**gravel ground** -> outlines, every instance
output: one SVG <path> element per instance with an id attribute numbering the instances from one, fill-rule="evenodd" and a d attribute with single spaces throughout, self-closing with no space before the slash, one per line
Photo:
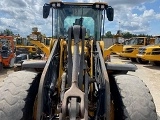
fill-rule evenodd
<path id="1" fill-rule="evenodd" d="M 14 72 L 12 68 L 5 68 L 1 71 L 0 72 L 0 81 L 1 83 L 4 79 L 5 78 L 10 74 L 13 72 Z"/>
<path id="2" fill-rule="evenodd" d="M 160 66 L 154 66 L 150 64 L 142 65 L 144 64 L 133 63 L 129 60 L 126 60 L 120 59 L 116 56 L 112 56 L 111 59 L 112 62 L 122 62 L 127 63 L 125 62 L 135 64 L 138 68 L 139 69 L 135 71 L 137 72 L 128 72 L 128 74 L 131 74 L 137 76 L 141 79 L 142 79 L 145 84 L 146 84 L 150 91 L 152 96 L 153 96 L 154 101 L 156 106 L 156 108 L 158 115 L 158 120 L 160 120 L 160 91 L 159 93 L 160 89 Z"/>
<path id="3" fill-rule="evenodd" d="M 160 91 L 159 93 L 160 89 L 160 67 L 150 65 L 150 64 L 145 65 L 139 64 L 137 63 L 133 63 L 134 64 L 138 67 L 138 70 L 135 72 L 128 72 L 128 74 L 136 75 L 137 76 L 144 81 L 144 82 L 148 87 L 149 88 L 154 100 L 156 107 L 158 115 L 158 120 L 160 120 Z M 7 69 L 3 69 L 3 71 L 0 71 L 0 81 L 1 83 L 6 76 L 7 78 L 7 75 L 15 71 L 12 70 L 14 69 L 5 68 Z M 130 60 L 126 60 L 120 59 L 116 56 L 112 56 L 111 59 L 112 62 L 125 62 L 123 63 L 130 62 L 131 64 Z"/>

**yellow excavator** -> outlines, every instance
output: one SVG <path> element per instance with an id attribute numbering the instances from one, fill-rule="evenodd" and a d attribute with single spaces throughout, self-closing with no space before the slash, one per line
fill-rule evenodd
<path id="1" fill-rule="evenodd" d="M 155 43 L 151 45 L 142 47 L 140 47 L 138 52 L 137 57 L 140 59 L 142 59 L 150 61 L 151 64 L 155 65 L 160 66 L 160 36 L 155 36 Z"/>
<path id="2" fill-rule="evenodd" d="M 3 84 L 0 87 L 0 118 L 3 120 L 21 120 L 19 119 L 28 120 L 102 120 L 124 120 L 128 119 L 133 120 L 157 120 L 157 115 L 155 105 L 152 97 L 148 89 L 141 79 L 135 76 L 127 74 L 124 74 L 124 71 L 134 71 L 137 69 L 135 65 L 131 64 L 118 64 L 104 61 L 105 56 L 104 53 L 104 42 L 101 38 L 102 28 L 104 28 L 104 24 L 106 17 L 109 21 L 113 21 L 114 12 L 113 8 L 106 3 L 97 2 L 93 3 L 81 3 L 54 1 L 52 1 L 43 5 L 43 18 L 48 18 L 51 8 L 52 18 L 56 24 L 52 24 L 52 28 L 56 28 L 53 33 L 55 37 L 55 41 L 50 49 L 51 49 L 48 60 L 38 61 L 23 62 L 22 66 L 24 70 L 12 73 L 5 79 Z M 86 37 L 85 38 L 87 29 L 90 29 L 90 36 Z M 37 72 L 33 70 L 38 69 L 40 70 Z"/>

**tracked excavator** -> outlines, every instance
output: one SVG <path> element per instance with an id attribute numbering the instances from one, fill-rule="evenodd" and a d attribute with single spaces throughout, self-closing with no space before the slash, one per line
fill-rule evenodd
<path id="1" fill-rule="evenodd" d="M 101 39 L 101 28 L 104 28 L 104 24 L 106 17 L 109 21 L 113 21 L 114 12 L 113 8 L 106 3 L 97 2 L 95 3 L 73 3 L 67 2 L 53 1 L 48 4 L 48 3 L 43 6 L 43 17 L 48 18 L 51 8 L 52 18 L 56 18 L 53 22 L 54 33 L 56 37 L 48 59 L 49 60 L 39 63 L 22 63 L 24 70 L 12 73 L 8 76 L 0 86 L 0 118 L 3 120 L 48 120 L 129 120 L 156 120 L 157 116 L 154 102 L 149 90 L 139 77 L 123 73 L 123 71 L 135 71 L 136 67 L 131 64 L 117 64 L 104 61 L 104 43 Z M 86 37 L 86 29 L 90 29 L 90 36 Z M 41 71 L 35 72 L 35 68 L 41 68 Z"/>

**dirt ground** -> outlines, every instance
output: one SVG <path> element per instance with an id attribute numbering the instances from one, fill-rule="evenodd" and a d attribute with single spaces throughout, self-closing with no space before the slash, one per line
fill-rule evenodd
<path id="1" fill-rule="evenodd" d="M 145 65 L 140 64 L 136 63 L 133 63 L 134 64 L 138 67 L 138 70 L 135 72 L 128 72 L 128 74 L 136 75 L 137 76 L 141 79 L 142 79 L 149 89 L 153 97 L 156 107 L 156 108 L 158 115 L 158 120 L 160 120 L 160 91 L 159 93 L 160 89 L 160 67 L 156 66 L 153 66 L 149 64 Z M 7 75 L 15 71 L 12 70 L 14 69 L 5 68 L 7 69 L 3 69 L 3 71 L 0 71 L 0 82 L 3 82 L 4 78 L 8 76 Z M 114 56 L 111 57 L 111 61 L 116 62 L 122 62 L 126 63 L 127 62 L 132 63 L 130 60 L 119 59 L 118 57 L 114 55 Z"/>
<path id="2" fill-rule="evenodd" d="M 4 79 L 5 78 L 10 74 L 13 72 L 14 72 L 12 68 L 3 68 L 2 72 L 1 70 L 0 73 L 0 81 L 1 83 Z"/>

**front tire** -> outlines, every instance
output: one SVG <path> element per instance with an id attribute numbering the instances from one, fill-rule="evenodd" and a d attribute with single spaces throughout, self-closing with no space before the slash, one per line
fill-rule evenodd
<path id="1" fill-rule="evenodd" d="M 149 90 L 143 82 L 137 77 L 130 75 L 114 75 L 116 76 L 112 76 L 110 84 L 111 88 L 111 91 L 114 105 L 115 113 L 115 120 L 157 120 L 157 115 L 155 105 L 153 101 L 153 99 L 149 91 Z"/>
<path id="2" fill-rule="evenodd" d="M 150 62 L 148 60 L 144 60 L 140 58 L 136 58 L 137 62 L 141 64 L 148 64 Z"/>
<path id="3" fill-rule="evenodd" d="M 3 66 L 1 62 L 0 63 L 0 71 L 4 70 L 3 69 Z"/>
<path id="4" fill-rule="evenodd" d="M 154 66 L 160 66 L 160 61 L 151 61 L 150 63 Z"/>
<path id="5" fill-rule="evenodd" d="M 137 58 L 131 58 L 129 59 L 133 62 L 137 62 L 136 59 Z"/>
<path id="6" fill-rule="evenodd" d="M 33 108 L 35 99 L 38 91 L 38 87 L 40 78 L 41 75 L 34 72 L 24 71 L 19 71 L 11 74 L 6 78 L 0 87 L 0 94 L 1 92 L 0 101 L 0 119 L 5 120 L 32 120 L 33 116 Z"/>

